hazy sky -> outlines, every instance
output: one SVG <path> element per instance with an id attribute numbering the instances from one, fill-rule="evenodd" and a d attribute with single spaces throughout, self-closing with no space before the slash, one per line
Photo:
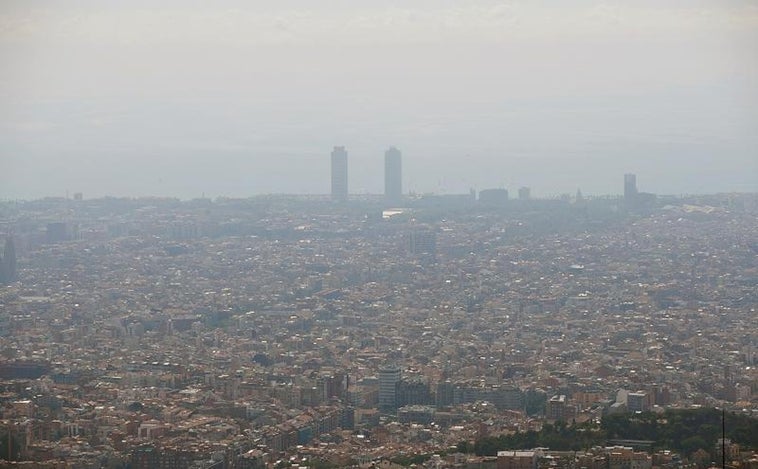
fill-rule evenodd
<path id="1" fill-rule="evenodd" d="M 85 197 L 163 195 L 185 197 L 246 196 L 263 193 L 327 193 L 329 189 L 329 153 L 334 145 L 345 145 L 349 153 L 350 192 L 383 192 L 383 151 L 392 144 L 403 150 L 404 191 L 454 193 L 476 188 L 531 186 L 536 195 L 572 193 L 579 187 L 586 194 L 621 193 L 623 172 L 637 172 L 639 190 L 661 193 L 758 191 L 758 2 L 751 0 L 486 1 L 405 0 L 149 1 L 1 0 L 0 5 L 0 199 L 29 198 L 83 192 Z"/>

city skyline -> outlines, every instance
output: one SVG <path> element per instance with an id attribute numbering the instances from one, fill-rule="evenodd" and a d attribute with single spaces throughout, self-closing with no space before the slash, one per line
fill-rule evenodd
<path id="1" fill-rule="evenodd" d="M 758 192 L 758 177 L 754 188 L 750 183 L 729 185 L 712 177 L 713 186 L 693 183 L 686 178 L 665 175 L 654 171 L 640 171 L 627 164 L 618 164 L 618 172 L 609 173 L 603 177 L 590 177 L 577 165 L 571 165 L 573 170 L 567 171 L 548 166 L 534 171 L 529 177 L 517 176 L 520 172 L 508 173 L 489 172 L 487 180 L 472 181 L 461 175 L 450 177 L 443 166 L 431 164 L 423 156 L 403 162 L 402 155 L 398 166 L 390 170 L 400 172 L 392 178 L 399 180 L 400 194 L 453 194 L 497 188 L 513 190 L 514 196 L 519 187 L 529 188 L 531 197 L 548 198 L 575 193 L 578 188 L 587 196 L 625 195 L 626 191 L 615 183 L 620 174 L 642 175 L 647 182 L 646 186 L 649 192 L 664 195 L 687 195 L 725 193 L 749 193 Z M 162 190 L 163 180 L 159 179 L 152 187 L 142 191 L 86 191 L 88 183 L 64 188 L 63 193 L 39 192 L 15 197 L 0 193 L 0 200 L 30 200 L 48 197 L 68 197 L 73 194 L 82 193 L 91 198 L 108 197 L 172 197 L 186 200 L 201 197 L 248 197 L 279 194 L 308 195 L 334 194 L 335 163 L 324 165 L 322 160 L 315 171 L 311 171 L 309 181 L 314 186 L 325 187 L 321 190 L 286 190 L 288 178 L 267 178 L 269 182 L 276 181 L 281 183 L 267 191 L 256 190 L 255 186 L 245 187 L 241 186 L 231 191 L 216 191 L 212 189 L 217 183 L 207 179 L 189 192 Z M 388 152 L 396 151 L 401 155 L 395 146 L 390 146 L 381 159 L 377 150 L 369 151 L 361 146 L 362 151 L 353 153 L 351 160 L 355 163 L 348 172 L 346 161 L 341 178 L 346 178 L 344 184 L 350 183 L 347 193 L 358 195 L 387 195 Z M 288 171 L 291 177 L 307 173 L 306 169 L 294 163 Z M 747 181 L 752 180 L 752 171 L 746 170 L 743 175 Z M 422 179 L 430 181 L 427 185 L 421 186 L 415 182 Z M 469 156 L 459 156 L 458 161 L 469 161 Z M 328 171 L 328 177 L 316 176 L 323 174 L 324 170 Z M 253 173 L 260 177 L 267 176 L 261 173 Z M 402 167 L 410 167 L 409 171 L 404 171 Z M 346 145 L 333 147 L 345 149 Z"/>
<path id="2" fill-rule="evenodd" d="M 276 193 L 254 194 L 235 198 L 275 195 L 328 196 L 334 201 L 347 202 L 350 196 L 381 196 L 388 202 L 400 202 L 405 196 L 477 194 L 482 191 L 489 192 L 495 190 L 505 191 L 506 199 L 510 190 L 511 196 L 520 200 L 574 197 L 609 197 L 617 196 L 629 201 L 641 194 L 637 187 L 637 173 L 623 173 L 623 183 L 617 187 L 622 189 L 605 193 L 585 193 L 582 187 L 577 186 L 574 192 L 568 191 L 557 193 L 533 193 L 531 186 L 470 187 L 459 192 L 415 192 L 411 190 L 402 193 L 402 153 L 393 145 L 385 152 L 384 163 L 384 191 L 375 193 L 365 192 L 350 192 L 349 187 L 350 175 L 348 161 L 348 153 L 345 146 L 334 146 L 330 156 L 330 191 L 326 193 L 292 193 L 280 192 Z M 720 192 L 667 193 L 645 192 L 649 195 L 676 196 L 709 195 L 720 193 L 742 193 L 738 191 L 724 191 Z M 134 198 L 147 197 L 166 197 L 187 200 L 194 198 L 208 198 L 204 192 L 198 197 L 185 198 L 168 195 L 145 194 L 134 196 Z M 84 194 L 79 191 L 71 192 L 67 190 L 64 199 L 83 200 Z M 49 194 L 37 198 L 23 199 L 19 198 L 14 200 L 33 200 L 62 197 L 58 194 Z M 119 197 L 111 194 L 90 196 L 87 198 Z"/>
<path id="3" fill-rule="evenodd" d="M 349 195 L 381 195 L 389 202 L 400 202 L 403 196 L 428 194 L 445 195 L 446 191 L 417 193 L 412 190 L 404 193 L 403 188 L 402 153 L 396 146 L 390 146 L 384 153 L 384 189 L 382 193 L 352 192 L 349 189 L 350 174 L 348 162 L 348 152 L 345 145 L 335 145 L 331 153 L 330 162 L 330 187 L 329 196 L 336 201 L 347 201 Z M 498 189 L 503 190 L 510 189 L 513 195 L 522 200 L 527 200 L 533 197 L 531 186 L 507 187 L 502 184 L 496 187 L 470 187 L 459 192 L 460 194 Z M 636 173 L 627 173 L 623 175 L 624 179 L 620 196 L 629 201 L 637 196 Z M 564 197 L 571 194 L 569 191 L 561 193 L 538 193 L 538 198 Z M 79 201 L 84 195 L 81 191 L 75 191 L 72 196 Z M 620 195 L 615 192 L 592 194 L 587 195 L 606 196 Z M 267 194 L 248 194 L 249 198 L 256 195 L 289 195 L 284 192 Z M 316 196 L 325 194 L 314 193 L 297 195 L 311 195 Z M 582 194 L 582 188 L 578 186 L 575 191 Z M 156 194 L 144 194 L 145 197 L 152 197 Z M 38 198 L 53 197 L 57 195 L 48 195 Z M 67 189 L 65 197 L 69 198 L 70 194 Z M 677 195 L 669 193 L 664 193 L 660 195 Z M 109 197 L 114 195 L 107 194 L 104 196 Z M 204 192 L 200 197 L 206 197 Z"/>
<path id="4" fill-rule="evenodd" d="M 79 191 L 89 196 L 243 197 L 270 193 L 329 194 L 329 166 L 323 164 L 323 150 L 338 142 L 351 150 L 351 192 L 380 194 L 383 190 L 381 152 L 390 142 L 413 157 L 404 163 L 404 192 L 461 193 L 471 188 L 532 186 L 535 196 L 575 192 L 579 186 L 585 194 L 617 193 L 616 175 L 635 171 L 651 193 L 758 192 L 758 95 L 756 91 L 758 10 L 753 2 L 700 0 L 666 2 L 569 0 L 558 5 L 542 1 L 525 4 L 480 0 L 459 4 L 418 0 L 397 7 L 373 0 L 358 3 L 291 0 L 275 3 L 226 0 L 210 5 L 166 1 L 146 9 L 144 3 L 60 2 L 4 2 L 0 57 L 6 65 L 0 77 L 0 199 L 30 199 Z"/>

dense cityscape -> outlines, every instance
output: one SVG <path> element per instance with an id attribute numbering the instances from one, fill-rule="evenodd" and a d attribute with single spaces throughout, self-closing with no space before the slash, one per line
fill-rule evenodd
<path id="1" fill-rule="evenodd" d="M 515 197 L 502 187 L 459 195 L 402 194 L 401 152 L 393 147 L 385 155 L 385 195 L 349 195 L 346 149 L 336 146 L 332 156 L 332 196 L 258 196 L 246 199 L 90 198 L 83 197 L 0 202 L 0 234 L 6 243 L 0 263 L 0 457 L 3 467 L 78 468 L 132 468 L 399 467 L 644 469 L 723 466 L 758 468 L 758 288 L 758 195 L 659 196 L 639 192 L 634 174 L 623 177 L 623 195 L 596 197 L 574 194 L 545 199 L 531 198 L 529 188 L 519 188 Z"/>

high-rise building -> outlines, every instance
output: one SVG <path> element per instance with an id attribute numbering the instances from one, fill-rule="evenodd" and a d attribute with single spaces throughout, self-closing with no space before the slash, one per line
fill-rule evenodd
<path id="1" fill-rule="evenodd" d="M 385 198 L 389 201 L 396 202 L 400 200 L 402 196 L 402 157 L 401 152 L 394 146 L 388 149 L 385 153 Z"/>
<path id="2" fill-rule="evenodd" d="M 627 394 L 627 408 L 629 412 L 644 412 L 649 410 L 650 404 L 649 406 L 650 397 L 648 393 L 643 391 L 637 392 L 631 392 Z"/>
<path id="3" fill-rule="evenodd" d="M 565 395 L 556 395 L 549 399 L 546 404 L 545 417 L 550 420 L 555 420 L 570 421 L 574 416 L 575 412 L 575 408 L 569 404 Z"/>
<path id="4" fill-rule="evenodd" d="M 397 390 L 402 376 L 400 367 L 394 366 L 387 366 L 379 370 L 379 381 L 378 404 L 380 409 L 385 410 L 392 410 L 397 409 Z"/>
<path id="5" fill-rule="evenodd" d="M 13 238 L 9 236 L 6 240 L 4 247 L 3 254 L 0 260 L 0 285 L 12 283 L 17 279 L 17 265 L 15 249 Z"/>
<path id="6" fill-rule="evenodd" d="M 403 379 L 397 384 L 396 401 L 398 407 L 413 405 L 431 405 L 433 401 L 429 385 L 427 381 L 418 377 L 409 378 Z"/>
<path id="7" fill-rule="evenodd" d="M 436 395 L 436 403 L 437 407 L 443 407 L 452 405 L 454 403 L 455 385 L 449 380 L 445 380 L 447 381 L 442 381 L 437 384 Z"/>
<path id="8" fill-rule="evenodd" d="M 625 201 L 630 202 L 634 200 L 638 194 L 636 182 L 636 175 L 634 174 L 628 173 L 624 175 L 624 197 Z"/>
<path id="9" fill-rule="evenodd" d="M 436 233 L 430 229 L 422 227 L 414 227 L 411 231 L 407 233 L 406 240 L 408 253 L 415 256 L 424 255 L 428 255 L 434 257 L 436 254 Z"/>
<path id="10" fill-rule="evenodd" d="M 530 198 L 530 188 L 528 187 L 520 187 L 518 191 L 518 195 L 520 200 L 529 200 Z"/>
<path id="11" fill-rule="evenodd" d="M 331 154 L 331 195 L 333 200 L 346 201 L 348 197 L 348 155 L 344 146 L 335 146 Z"/>

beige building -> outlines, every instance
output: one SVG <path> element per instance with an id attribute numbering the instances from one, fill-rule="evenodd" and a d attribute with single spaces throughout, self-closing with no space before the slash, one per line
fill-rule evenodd
<path id="1" fill-rule="evenodd" d="M 536 451 L 499 451 L 497 454 L 497 469 L 536 469 L 538 457 Z"/>

